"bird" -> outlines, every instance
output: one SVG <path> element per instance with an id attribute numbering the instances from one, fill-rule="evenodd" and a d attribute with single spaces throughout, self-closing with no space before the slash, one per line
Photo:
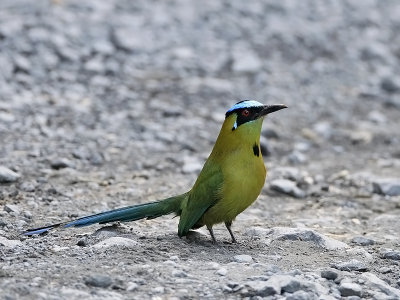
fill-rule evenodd
<path id="1" fill-rule="evenodd" d="M 206 226 L 213 242 L 216 243 L 213 227 L 215 224 L 224 223 L 230 235 L 233 244 L 237 242 L 231 227 L 235 218 L 253 203 L 259 195 L 265 183 L 266 175 L 266 170 L 260 147 L 260 138 L 263 120 L 267 115 L 288 107 L 282 104 L 265 105 L 255 100 L 243 100 L 235 104 L 226 112 L 223 124 L 212 151 L 199 174 L 193 186 L 188 192 L 157 201 L 124 207 L 76 219 L 69 222 L 65 222 L 28 230 L 21 234 L 28 236 L 44 234 L 58 227 L 81 227 L 96 224 L 103 224 L 113 222 L 128 222 L 143 219 L 153 219 L 164 215 L 173 214 L 180 217 L 178 227 L 178 236 L 182 237 L 187 235 L 190 230 Z"/>

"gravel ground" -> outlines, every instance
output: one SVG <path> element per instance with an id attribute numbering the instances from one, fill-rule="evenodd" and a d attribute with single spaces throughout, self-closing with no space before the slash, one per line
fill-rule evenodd
<path id="1" fill-rule="evenodd" d="M 0 299 L 217 299 L 260 298 L 296 300 L 319 299 L 400 299 L 400 2 L 395 0 L 287 1 L 155 1 L 1 0 L 0 8 Z M 59 231 L 33 238 L 20 237 L 23 230 L 123 206 L 165 198 L 189 189 L 210 152 L 228 108 L 240 99 L 255 99 L 266 104 L 285 103 L 289 108 L 266 119 L 262 135 L 262 148 L 268 172 L 266 184 L 257 202 L 237 218 L 233 226 L 239 244 L 231 244 L 228 232 L 221 225 L 214 228 L 219 244 L 213 245 L 203 228 L 183 239 L 176 237 L 178 218 L 167 217 L 130 223 Z"/>

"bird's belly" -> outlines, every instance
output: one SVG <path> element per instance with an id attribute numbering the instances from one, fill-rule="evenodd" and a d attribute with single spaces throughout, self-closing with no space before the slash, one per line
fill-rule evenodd
<path id="1" fill-rule="evenodd" d="M 235 160 L 240 162 L 242 165 L 232 165 L 232 168 L 225 170 L 224 175 L 224 183 L 222 193 L 222 198 L 204 214 L 201 221 L 206 225 L 211 225 L 234 220 L 236 216 L 242 212 L 256 200 L 265 182 L 266 170 L 262 158 L 254 157 L 250 160 Z"/>

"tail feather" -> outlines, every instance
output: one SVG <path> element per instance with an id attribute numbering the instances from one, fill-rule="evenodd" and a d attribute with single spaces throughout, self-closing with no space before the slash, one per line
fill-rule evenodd
<path id="1" fill-rule="evenodd" d="M 181 206 L 182 201 L 186 198 L 187 193 L 181 195 L 154 202 L 130 206 L 96 214 L 80 218 L 70 222 L 56 224 L 38 228 L 28 230 L 21 234 L 28 236 L 39 234 L 43 234 L 58 227 L 62 227 L 66 228 L 71 227 L 82 227 L 98 223 L 103 224 L 111 222 L 125 222 L 134 221 L 146 218 L 148 219 L 152 219 L 172 213 L 180 214 Z"/>

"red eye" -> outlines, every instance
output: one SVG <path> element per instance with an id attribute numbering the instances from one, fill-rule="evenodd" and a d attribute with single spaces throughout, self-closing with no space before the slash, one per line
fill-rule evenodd
<path id="1" fill-rule="evenodd" d="M 242 111 L 242 115 L 245 117 L 248 117 L 250 114 L 249 110 L 246 109 Z"/>

